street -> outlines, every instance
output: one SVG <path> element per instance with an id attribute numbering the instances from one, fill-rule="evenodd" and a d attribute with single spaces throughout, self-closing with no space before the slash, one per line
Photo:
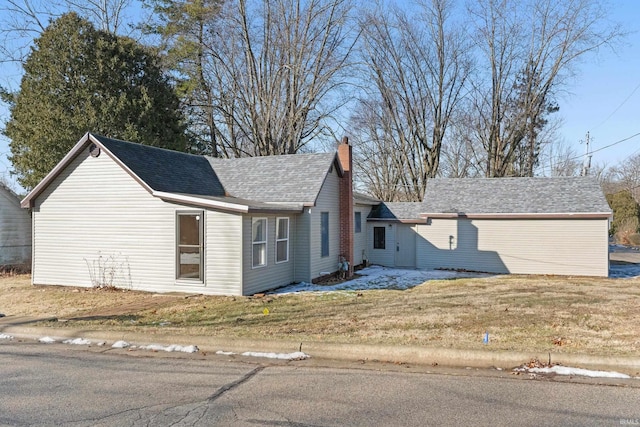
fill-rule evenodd
<path id="1" fill-rule="evenodd" d="M 497 425 L 537 426 L 542 425 L 640 425 L 640 380 L 634 379 L 607 385 L 545 379 L 531 380 L 504 373 L 500 375 L 478 375 L 464 370 L 429 373 L 395 367 L 391 369 L 360 369 L 338 365 L 317 366 L 309 361 L 286 362 L 197 354 L 167 355 L 158 353 L 87 349 L 55 344 L 50 345 L 25 342 L 0 342 L 0 425 L 15 426 L 125 426 L 167 425 L 190 426 L 350 426 Z"/>

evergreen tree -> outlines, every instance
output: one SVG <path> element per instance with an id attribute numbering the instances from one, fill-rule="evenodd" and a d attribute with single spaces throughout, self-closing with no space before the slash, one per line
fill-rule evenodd
<path id="1" fill-rule="evenodd" d="M 96 30 L 90 22 L 70 12 L 52 22 L 36 41 L 25 64 L 20 90 L 14 97 L 11 107 L 11 116 L 3 133 L 10 139 L 11 160 L 21 185 L 28 189 L 32 188 L 57 164 L 84 133 L 88 131 L 107 136 L 181 151 L 185 150 L 187 139 L 177 96 L 162 72 L 155 55 L 131 39 Z"/>

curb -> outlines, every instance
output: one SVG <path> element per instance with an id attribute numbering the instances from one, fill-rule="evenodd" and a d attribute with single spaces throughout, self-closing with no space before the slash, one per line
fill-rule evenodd
<path id="1" fill-rule="evenodd" d="M 228 338 L 200 335 L 171 335 L 151 333 L 137 333 L 21 326 L 36 320 L 24 318 L 9 319 L 5 318 L 0 321 L 0 332 L 24 339 L 37 339 L 41 337 L 48 336 L 60 341 L 79 337 L 97 341 L 114 341 L 123 340 L 136 345 L 161 344 L 197 345 L 201 351 L 213 353 L 219 350 L 230 351 L 239 354 L 246 351 L 285 353 L 303 351 L 315 359 L 351 361 L 370 361 L 453 367 L 494 368 L 510 369 L 528 362 L 535 358 L 543 362 L 551 358 L 551 363 L 581 368 L 603 370 L 613 370 L 635 376 L 640 376 L 640 358 L 623 356 L 595 356 L 591 355 L 539 352 L 522 352 L 495 350 L 471 350 L 414 346 L 403 346 L 309 342 Z"/>

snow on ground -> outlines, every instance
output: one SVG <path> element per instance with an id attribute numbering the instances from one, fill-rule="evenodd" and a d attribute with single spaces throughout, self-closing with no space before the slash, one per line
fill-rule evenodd
<path id="1" fill-rule="evenodd" d="M 90 345 L 91 343 L 91 341 L 83 338 L 76 338 L 74 339 L 68 339 L 63 341 L 64 344 L 77 345 Z"/>
<path id="2" fill-rule="evenodd" d="M 151 344 L 149 345 L 136 347 L 143 350 L 159 351 L 174 352 L 195 353 L 199 351 L 198 347 L 194 345 L 184 346 L 174 344 L 167 346 L 156 344 Z"/>
<path id="3" fill-rule="evenodd" d="M 38 339 L 39 342 L 48 344 L 57 342 L 56 341 L 56 340 L 50 337 L 46 336 Z"/>
<path id="4" fill-rule="evenodd" d="M 240 356 L 253 357 L 257 357 L 274 359 L 287 360 L 302 360 L 310 358 L 311 356 L 307 354 L 302 352 L 284 353 L 260 352 L 243 352 Z M 236 355 L 237 353 L 226 351 L 219 350 L 214 354 L 221 355 Z"/>
<path id="5" fill-rule="evenodd" d="M 361 276 L 349 281 L 344 282 L 333 285 L 320 285 L 304 282 L 283 287 L 276 289 L 271 293 L 284 294 L 299 292 L 325 292 L 341 290 L 349 290 L 354 291 L 372 289 L 388 289 L 403 290 L 411 288 L 421 284 L 428 280 L 449 279 L 468 277 L 485 277 L 489 275 L 482 273 L 462 272 L 452 271 L 391 268 L 374 265 L 358 271 L 357 274 Z"/>
<path id="6" fill-rule="evenodd" d="M 532 367 L 534 368 L 523 367 L 514 369 L 513 371 L 533 373 L 541 373 L 574 376 L 583 376 L 595 378 L 610 378 L 631 379 L 629 375 L 624 374 L 613 371 L 596 371 L 579 368 L 562 366 L 557 365 L 550 367 Z"/>
<path id="7" fill-rule="evenodd" d="M 121 341 L 117 341 L 110 347 L 115 348 L 126 348 L 130 347 L 130 343 L 120 340 Z"/>
<path id="8" fill-rule="evenodd" d="M 12 340 L 13 338 L 13 336 L 2 333 L 0 333 L 0 340 Z"/>

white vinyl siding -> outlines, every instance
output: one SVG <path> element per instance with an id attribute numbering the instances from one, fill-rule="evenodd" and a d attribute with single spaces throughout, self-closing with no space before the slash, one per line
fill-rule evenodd
<path id="1" fill-rule="evenodd" d="M 298 256 L 294 253 L 289 254 L 291 262 L 275 262 L 276 253 L 275 249 L 276 235 L 276 221 L 278 217 L 274 215 L 261 216 L 266 222 L 266 227 L 267 233 L 266 237 L 267 245 L 272 248 L 266 252 L 266 266 L 259 268 L 253 268 L 249 261 L 243 269 L 243 279 L 244 283 L 243 290 L 243 295 L 250 295 L 294 282 L 294 266 Z M 244 219 L 244 231 L 243 229 L 245 248 L 244 253 L 245 259 L 251 260 L 253 250 L 252 247 L 253 221 L 251 215 L 246 215 Z M 295 217 L 291 217 L 289 230 L 291 234 L 289 239 L 295 239 L 295 233 L 291 232 L 295 229 Z"/>
<path id="2" fill-rule="evenodd" d="M 17 197 L 0 184 L 0 266 L 20 266 L 31 267 L 31 218 L 28 210 L 20 208 L 20 203 Z"/>
<path id="3" fill-rule="evenodd" d="M 364 259 L 369 259 L 368 255 L 367 246 L 368 235 L 367 230 L 366 219 L 372 207 L 357 205 L 353 208 L 355 213 L 360 213 L 361 219 L 361 233 L 354 233 L 354 266 L 362 264 Z"/>
<path id="4" fill-rule="evenodd" d="M 323 274 L 335 272 L 338 268 L 339 254 L 339 182 L 340 179 L 334 167 L 326 177 L 317 199 L 316 206 L 311 208 L 310 221 L 310 263 L 311 279 L 315 279 Z M 329 212 L 329 252 L 328 256 L 322 256 L 321 249 L 322 244 L 321 239 L 321 212 Z"/>
<path id="5" fill-rule="evenodd" d="M 418 268 L 455 268 L 500 273 L 531 274 L 546 274 L 608 276 L 608 248 L 607 244 L 608 222 L 604 219 L 431 219 L 431 225 L 418 225 L 417 252 Z"/>
<path id="6" fill-rule="evenodd" d="M 105 153 L 96 158 L 90 157 L 84 149 L 56 178 L 36 200 L 36 205 L 33 211 L 34 249 L 32 280 L 34 284 L 52 284 L 82 286 L 92 286 L 91 274 L 106 268 L 114 271 L 114 285 L 155 292 L 181 291 L 214 294 L 241 294 L 240 215 L 216 211 L 205 211 L 205 283 L 176 281 L 176 212 L 190 208 L 166 202 L 152 196 Z"/>

